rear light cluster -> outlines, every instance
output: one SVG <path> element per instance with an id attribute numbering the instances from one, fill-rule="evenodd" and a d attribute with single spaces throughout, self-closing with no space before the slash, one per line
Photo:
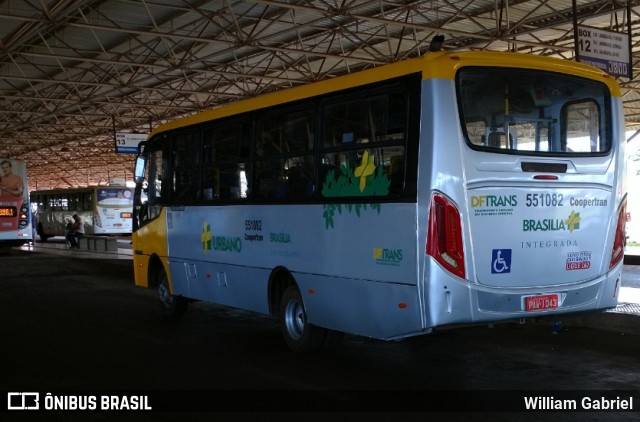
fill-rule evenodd
<path id="1" fill-rule="evenodd" d="M 25 204 L 23 204 L 20 209 L 19 216 L 19 222 L 18 224 L 19 228 L 24 228 L 28 226 L 29 224 L 29 215 L 28 206 Z"/>
<path id="2" fill-rule="evenodd" d="M 620 262 L 620 261 L 624 256 L 624 252 L 626 233 L 626 197 L 622 203 L 619 210 L 616 229 L 612 251 L 610 263 L 610 269 Z"/>
<path id="3" fill-rule="evenodd" d="M 460 213 L 454 203 L 448 198 L 442 194 L 435 192 L 432 197 L 430 206 L 426 253 L 431 256 L 446 269 L 453 274 L 464 279 L 465 275 L 464 256 L 462 237 L 462 229 Z"/>

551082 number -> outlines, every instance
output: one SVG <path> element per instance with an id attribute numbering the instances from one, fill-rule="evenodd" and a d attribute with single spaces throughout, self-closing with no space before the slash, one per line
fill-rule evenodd
<path id="1" fill-rule="evenodd" d="M 531 193 L 526 195 L 525 205 L 528 207 L 563 207 L 563 195 L 554 193 Z"/>

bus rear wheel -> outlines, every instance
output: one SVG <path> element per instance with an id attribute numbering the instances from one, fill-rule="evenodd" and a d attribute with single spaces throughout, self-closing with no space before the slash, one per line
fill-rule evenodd
<path id="1" fill-rule="evenodd" d="M 307 316 L 305 307 L 299 289 L 295 286 L 290 286 L 284 292 L 282 296 L 280 312 L 280 321 L 284 339 L 289 348 L 296 352 L 311 352 L 319 350 L 324 346 L 329 330 L 314 325 L 307 322 Z"/>
<path id="2" fill-rule="evenodd" d="M 162 269 L 158 276 L 158 285 L 157 289 L 163 312 L 167 316 L 176 318 L 181 316 L 187 311 L 188 300 L 181 296 L 174 296 L 171 292 L 166 272 Z"/>
<path id="3" fill-rule="evenodd" d="M 49 236 L 47 236 L 44 230 L 42 223 L 39 223 L 38 222 L 36 231 L 40 238 L 42 242 L 46 242 L 48 240 Z"/>

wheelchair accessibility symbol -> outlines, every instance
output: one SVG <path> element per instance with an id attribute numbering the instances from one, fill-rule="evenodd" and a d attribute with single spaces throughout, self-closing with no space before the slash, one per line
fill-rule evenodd
<path id="1" fill-rule="evenodd" d="M 510 273 L 511 265 L 511 261 L 512 249 L 493 249 L 492 252 L 492 257 L 491 274 L 497 274 Z"/>

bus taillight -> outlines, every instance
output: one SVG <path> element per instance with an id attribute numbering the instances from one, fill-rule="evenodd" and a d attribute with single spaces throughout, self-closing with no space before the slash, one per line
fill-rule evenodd
<path id="1" fill-rule="evenodd" d="M 464 258 L 462 238 L 462 230 L 460 214 L 453 202 L 443 195 L 439 193 L 434 193 L 431 200 L 429 218 L 429 224 L 426 249 L 426 253 L 431 256 L 453 274 L 465 278 Z"/>
<path id="2" fill-rule="evenodd" d="M 28 206 L 24 203 L 20 208 L 18 224 L 19 228 L 25 228 L 29 223 L 29 219 Z"/>
<path id="3" fill-rule="evenodd" d="M 625 231 L 626 223 L 626 197 L 622 203 L 619 210 L 617 223 L 613 246 L 610 263 L 610 269 L 620 262 L 620 261 L 624 256 L 625 239 L 626 235 Z"/>

